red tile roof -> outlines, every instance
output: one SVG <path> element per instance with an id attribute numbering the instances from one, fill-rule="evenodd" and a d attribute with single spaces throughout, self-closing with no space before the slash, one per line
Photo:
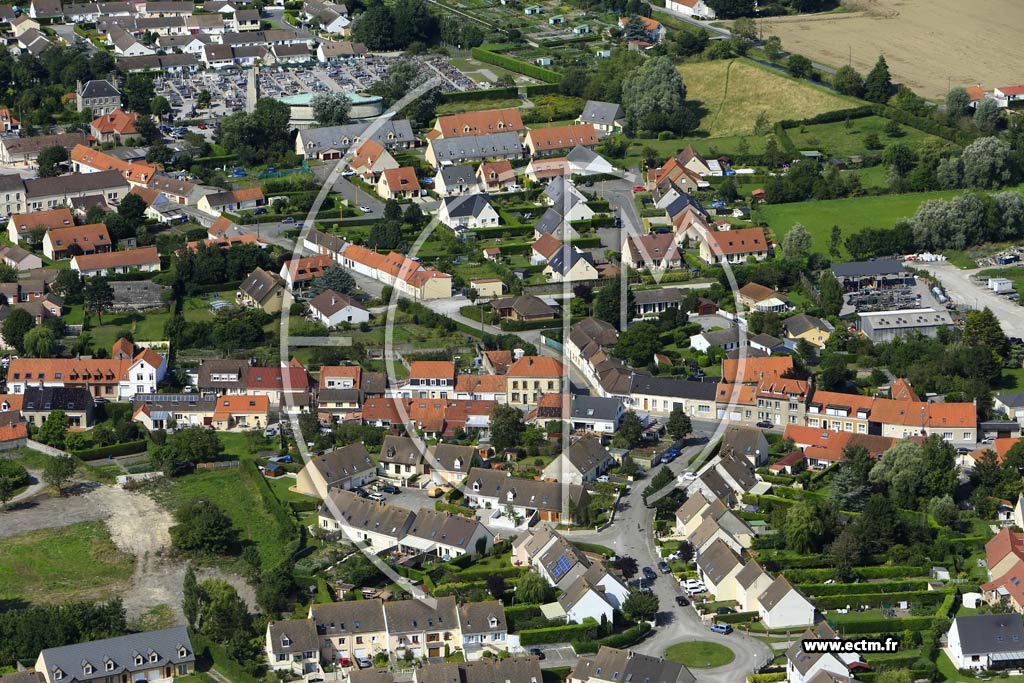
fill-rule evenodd
<path id="1" fill-rule="evenodd" d="M 480 135 L 512 131 L 519 132 L 525 129 L 519 110 L 512 108 L 474 112 L 438 117 L 434 129 L 443 137 L 447 138 Z"/>
<path id="2" fill-rule="evenodd" d="M 546 356 L 523 356 L 512 364 L 507 373 L 511 377 L 562 377 L 564 370 L 564 366 L 559 360 Z"/>
<path id="3" fill-rule="evenodd" d="M 534 153 L 561 149 L 572 148 L 578 145 L 589 146 L 595 146 L 601 141 L 592 124 L 587 123 L 531 129 L 527 136 L 527 144 L 531 146 Z"/>
<path id="4" fill-rule="evenodd" d="M 390 191 L 394 192 L 405 191 L 420 191 L 420 186 L 416 174 L 415 168 L 409 167 L 400 167 L 395 169 L 388 169 L 384 171 L 382 175 L 383 181 Z"/>
<path id="5" fill-rule="evenodd" d="M 453 379 L 455 376 L 455 364 L 451 361 L 413 361 L 410 367 L 410 378 L 445 379 Z"/>
<path id="6" fill-rule="evenodd" d="M 748 358 L 742 359 L 723 359 L 723 377 L 726 382 L 759 383 L 763 380 L 778 378 L 785 374 L 793 369 L 793 359 L 788 356 L 771 356 L 760 358 Z"/>
<path id="7" fill-rule="evenodd" d="M 707 232 L 707 237 L 712 253 L 717 254 L 732 255 L 746 253 L 762 252 L 768 250 L 763 228 L 746 228 L 737 230 Z"/>
<path id="8" fill-rule="evenodd" d="M 79 271 L 84 272 L 116 267 L 149 265 L 160 263 L 160 259 L 156 246 L 149 246 L 126 251 L 116 251 L 99 254 L 76 255 L 72 260 Z"/>
<path id="9" fill-rule="evenodd" d="M 268 396 L 252 395 L 225 395 L 217 398 L 213 418 L 218 421 L 238 414 L 265 414 L 269 412 L 270 402 Z"/>
<path id="10" fill-rule="evenodd" d="M 98 117 L 91 122 L 91 127 L 101 134 L 133 135 L 137 133 L 136 124 L 138 117 L 137 113 L 127 113 L 119 109 L 115 109 L 114 111 L 106 115 Z"/>

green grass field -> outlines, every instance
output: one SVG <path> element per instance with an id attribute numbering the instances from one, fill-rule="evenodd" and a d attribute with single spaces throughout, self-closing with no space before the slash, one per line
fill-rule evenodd
<path id="1" fill-rule="evenodd" d="M 134 558 L 118 550 L 112 541 L 104 523 L 96 521 L 80 523 L 61 528 L 41 530 L 0 540 L 0 599 L 21 599 L 31 603 L 58 603 L 72 600 L 103 599 L 128 587 L 134 568 Z"/>
<path id="2" fill-rule="evenodd" d="M 763 111 L 771 123 L 786 119 L 803 119 L 829 111 L 857 106 L 858 101 L 834 93 L 806 82 L 797 80 L 748 60 L 737 59 L 682 64 L 679 68 L 687 89 L 687 101 L 698 102 L 705 113 L 698 128 L 711 136 L 722 136 L 753 133 L 755 120 Z"/>
<path id="3" fill-rule="evenodd" d="M 708 641 L 690 641 L 675 644 L 667 649 L 664 654 L 665 658 L 693 669 L 713 668 L 723 666 L 733 661 L 735 655 L 728 647 Z"/>
<path id="4" fill-rule="evenodd" d="M 958 191 L 937 191 L 933 192 L 872 196 L 820 201 L 758 206 L 754 213 L 754 219 L 768 224 L 779 242 L 795 223 L 802 223 L 814 237 L 814 250 L 828 254 L 832 225 L 839 225 L 843 232 L 844 237 L 866 227 L 891 228 L 899 219 L 912 217 L 922 202 L 932 199 L 948 199 L 958 194 Z M 849 257 L 844 247 L 843 257 Z"/>
<path id="5" fill-rule="evenodd" d="M 185 502 L 191 500 L 202 499 L 214 501 L 231 519 L 239 534 L 241 541 L 254 543 L 258 547 L 264 567 L 272 567 L 284 559 L 286 542 L 277 537 L 275 521 L 264 507 L 255 483 L 242 475 L 240 469 L 226 469 L 216 471 L 195 473 L 178 479 L 165 488 L 158 490 L 157 495 L 172 511 Z"/>
<path id="6" fill-rule="evenodd" d="M 941 139 L 922 131 L 904 126 L 900 127 L 904 134 L 900 137 L 892 138 L 885 134 L 884 130 L 887 120 L 876 115 L 847 121 L 810 125 L 787 129 L 787 134 L 798 150 L 817 150 L 830 157 L 847 158 L 852 155 L 867 153 L 864 141 L 867 135 L 876 134 L 883 145 L 887 145 L 897 142 L 907 145 L 910 149 L 915 149 L 927 141 Z"/>

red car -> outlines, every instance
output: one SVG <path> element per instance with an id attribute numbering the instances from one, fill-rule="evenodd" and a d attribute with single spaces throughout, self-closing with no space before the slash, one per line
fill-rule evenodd
<path id="1" fill-rule="evenodd" d="M 647 189 L 642 186 L 634 186 L 632 189 L 634 193 L 637 193 L 647 191 L 645 190 Z"/>
<path id="2" fill-rule="evenodd" d="M 351 667 L 351 660 L 347 657 L 340 657 L 338 663 L 340 667 L 346 668 Z"/>
<path id="3" fill-rule="evenodd" d="M 202 123 L 198 125 L 199 130 L 200 129 L 203 130 L 207 129 L 207 128 L 206 124 L 202 124 Z"/>

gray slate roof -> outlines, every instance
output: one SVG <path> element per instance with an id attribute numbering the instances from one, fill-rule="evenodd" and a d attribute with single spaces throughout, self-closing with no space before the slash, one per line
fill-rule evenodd
<path id="1" fill-rule="evenodd" d="M 332 149 L 346 150 L 364 140 L 364 135 L 369 127 L 370 123 L 354 123 L 345 125 L 306 129 L 301 132 L 306 154 L 316 154 L 323 150 Z M 386 122 L 371 133 L 367 139 L 372 139 L 387 148 L 395 145 L 413 143 L 415 139 L 410 122 L 405 118 Z"/>
<path id="2" fill-rule="evenodd" d="M 314 621 L 308 619 L 291 619 L 282 621 L 272 622 L 268 625 L 272 652 L 276 654 L 301 653 L 319 650 L 319 639 Z"/>
<path id="3" fill-rule="evenodd" d="M 611 103 L 591 100 L 587 102 L 580 116 L 580 122 L 585 123 L 598 124 L 608 126 L 612 125 L 617 120 L 625 118 L 625 114 L 622 106 L 616 103 Z"/>
<path id="4" fill-rule="evenodd" d="M 621 412 L 622 404 L 618 398 L 606 398 L 588 395 L 575 394 L 571 395 L 570 410 L 572 419 L 594 419 L 614 421 Z M 592 437 L 584 437 L 570 446 L 569 453 L 571 461 L 576 465 L 577 457 L 576 452 L 586 452 L 602 462 L 608 457 L 607 453 L 598 441 Z"/>
<path id="5" fill-rule="evenodd" d="M 452 165 L 441 168 L 439 175 L 446 186 L 458 185 L 462 184 L 469 185 L 474 185 L 477 181 L 475 173 L 475 169 L 472 165 L 465 164 L 461 165 Z"/>
<path id="6" fill-rule="evenodd" d="M 483 135 L 436 139 L 430 141 L 438 164 L 447 161 L 454 162 L 483 159 L 491 157 L 521 156 L 523 152 L 523 147 L 517 132 L 503 132 Z"/>
<path id="7" fill-rule="evenodd" d="M 83 84 L 81 95 L 83 99 L 119 97 L 120 93 L 109 81 L 102 79 L 98 80 L 90 80 Z"/>
<path id="8" fill-rule="evenodd" d="M 991 614 L 957 617 L 954 621 L 960 637 L 962 653 L 966 655 L 994 654 L 1024 651 L 1024 625 L 1019 614 L 1010 613 L 1008 614 Z"/>
<path id="9" fill-rule="evenodd" d="M 490 203 L 490 196 L 486 193 L 475 193 L 451 197 L 446 197 L 442 200 L 447 208 L 448 215 L 453 218 L 464 217 L 478 217 Z"/>
<path id="10" fill-rule="evenodd" d="M 595 655 L 580 657 L 573 673 L 573 678 L 582 681 L 611 681 L 621 683 L 693 683 L 696 679 L 684 665 L 664 659 L 642 654 L 629 650 L 602 646 Z"/>
<path id="11" fill-rule="evenodd" d="M 706 577 L 717 586 L 721 581 L 741 563 L 740 559 L 732 549 L 722 540 L 715 540 L 697 559 L 696 563 Z"/>
<path id="12" fill-rule="evenodd" d="M 185 626 L 176 627 L 47 649 L 40 653 L 42 667 L 50 677 L 58 669 L 63 672 L 62 683 L 96 678 L 100 673 L 113 676 L 169 665 L 173 666 L 195 661 L 195 656 Z M 84 674 L 83 665 L 88 662 L 94 669 L 94 674 Z M 106 661 L 112 662 L 114 668 L 107 670 Z M 149 660 L 154 653 L 158 656 L 155 663 Z M 136 659 L 139 654 L 143 659 L 140 665 Z"/>
<path id="13" fill-rule="evenodd" d="M 642 374 L 633 374 L 630 393 L 662 396 L 694 400 L 715 401 L 717 389 L 717 384 L 710 382 L 700 382 L 668 377 L 653 376 Z"/>
<path id="14" fill-rule="evenodd" d="M 317 470 L 322 475 L 328 486 L 350 479 L 356 475 L 376 467 L 363 443 L 354 443 L 343 447 L 333 449 L 311 459 L 309 464 Z"/>
<path id="15" fill-rule="evenodd" d="M 548 262 L 548 266 L 554 271 L 566 275 L 570 272 L 575 265 L 581 261 L 585 261 L 591 265 L 597 267 L 594 259 L 589 252 L 579 252 L 567 247 L 556 251 L 551 257 Z"/>

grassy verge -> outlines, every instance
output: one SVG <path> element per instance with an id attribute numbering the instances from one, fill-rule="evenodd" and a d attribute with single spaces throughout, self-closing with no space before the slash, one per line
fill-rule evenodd
<path id="1" fill-rule="evenodd" d="M 134 559 L 116 548 L 103 522 L 80 523 L 61 528 L 40 530 L 7 538 L 0 541 L 0 599 L 21 599 L 31 603 L 56 603 L 80 599 L 104 599 L 127 588 L 134 569 Z"/>
<path id="2" fill-rule="evenodd" d="M 692 669 L 700 669 L 720 667 L 732 662 L 735 656 L 731 649 L 719 644 L 707 641 L 691 641 L 676 644 L 668 648 L 664 654 L 665 658 L 684 665 Z"/>

